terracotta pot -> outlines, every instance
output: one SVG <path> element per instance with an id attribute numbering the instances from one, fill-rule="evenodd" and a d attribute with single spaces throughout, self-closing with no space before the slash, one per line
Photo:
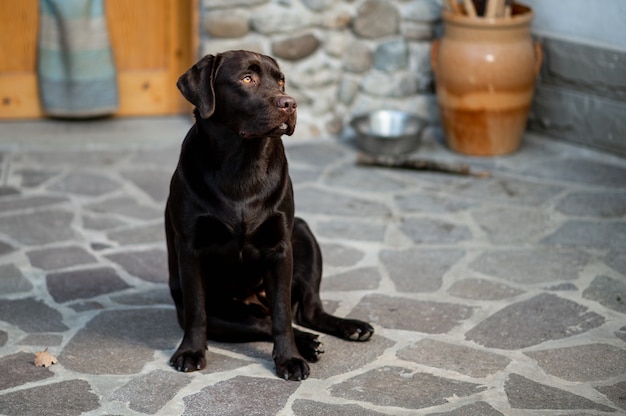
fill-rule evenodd
<path id="1" fill-rule="evenodd" d="M 431 62 L 435 75 L 438 102 L 447 144 L 454 150 L 464 154 L 485 156 L 500 155 L 516 151 L 520 146 L 533 96 L 536 78 L 542 63 L 542 53 L 540 45 L 532 40 L 530 33 L 530 24 L 534 14 L 529 7 L 514 3 L 512 16 L 499 18 L 474 18 L 444 11 L 444 36 L 432 44 Z"/>

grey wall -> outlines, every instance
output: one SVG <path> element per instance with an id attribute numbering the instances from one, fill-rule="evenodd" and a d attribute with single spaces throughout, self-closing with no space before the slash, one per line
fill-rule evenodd
<path id="1" fill-rule="evenodd" d="M 626 49 L 626 0 L 566 0 L 562 1 L 550 0 L 521 0 L 521 2 L 533 8 L 536 14 L 533 24 L 533 29 L 537 32 L 541 32 L 547 35 L 563 37 L 579 42 L 603 44 L 608 47 L 619 49 Z"/>
<path id="2" fill-rule="evenodd" d="M 529 128 L 553 137 L 601 149 L 614 153 L 626 154 L 626 0 L 602 0 L 598 1 L 576 0 L 558 1 L 536 0 L 522 0 L 526 4 L 531 6 L 535 12 L 533 31 L 536 37 L 542 42 L 545 58 L 530 117 Z"/>

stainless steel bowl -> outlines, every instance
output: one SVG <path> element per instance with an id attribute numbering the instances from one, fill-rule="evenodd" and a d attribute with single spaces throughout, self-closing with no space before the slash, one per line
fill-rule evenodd
<path id="1" fill-rule="evenodd" d="M 350 123 L 356 134 L 357 145 L 365 152 L 373 154 L 379 154 L 394 155 L 408 153 L 416 149 L 419 144 L 422 132 L 427 123 L 426 121 L 412 114 L 406 112 L 394 110 L 380 110 L 356 117 Z"/>

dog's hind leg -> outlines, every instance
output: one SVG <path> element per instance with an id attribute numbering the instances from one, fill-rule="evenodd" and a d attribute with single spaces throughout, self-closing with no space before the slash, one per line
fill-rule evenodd
<path id="1" fill-rule="evenodd" d="M 309 328 L 345 339 L 356 341 L 366 341 L 372 336 L 374 329 L 371 325 L 363 321 L 339 318 L 325 312 L 319 294 L 322 272 L 322 260 L 321 251 L 315 238 L 307 225 L 302 219 L 296 218 L 294 224 L 294 229 L 292 239 L 294 258 L 294 267 L 292 287 L 292 304 L 297 308 L 294 315 L 297 323 Z"/>

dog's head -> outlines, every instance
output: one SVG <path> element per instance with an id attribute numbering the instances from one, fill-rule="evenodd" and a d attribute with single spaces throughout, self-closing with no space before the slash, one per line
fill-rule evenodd
<path id="1" fill-rule="evenodd" d="M 243 138 L 268 137 L 276 137 L 293 134 L 296 122 L 296 101 L 285 93 L 285 79 L 276 61 L 268 56 L 252 52 L 240 50 L 205 56 L 179 78 L 177 85 L 183 96 L 196 107 L 199 117 L 216 121 L 226 125 Z"/>

